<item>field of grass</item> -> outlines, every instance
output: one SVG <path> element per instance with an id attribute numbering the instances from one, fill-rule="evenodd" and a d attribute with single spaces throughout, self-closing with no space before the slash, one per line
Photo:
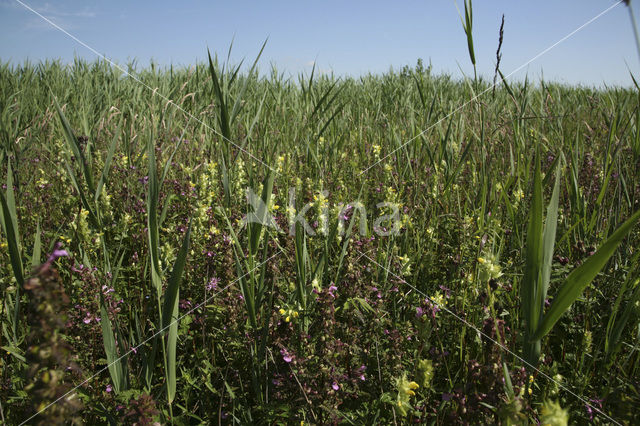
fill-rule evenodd
<path id="1" fill-rule="evenodd" d="M 275 70 L 261 77 L 254 68 L 243 71 L 215 59 L 188 69 L 149 69 L 134 71 L 135 80 L 105 62 L 0 66 L 0 202 L 1 420 L 7 424 L 72 422 L 127 424 L 240 424 L 567 423 L 632 423 L 640 403 L 640 225 L 640 90 L 569 87 L 545 82 L 501 83 L 493 90 L 480 78 L 456 80 L 419 65 L 380 75 L 341 79 L 314 75 L 286 78 Z"/>

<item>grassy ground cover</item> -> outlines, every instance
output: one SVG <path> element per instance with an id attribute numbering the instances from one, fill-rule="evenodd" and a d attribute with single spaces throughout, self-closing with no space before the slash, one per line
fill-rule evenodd
<path id="1" fill-rule="evenodd" d="M 381 75 L 345 78 L 312 75 L 288 78 L 274 69 L 264 75 L 212 61 L 188 69 L 150 68 L 132 72 L 138 81 L 103 62 L 0 66 L 2 221 L 0 260 L 1 382 L 2 417 L 8 424 L 42 422 L 83 420 L 88 423 L 268 424 L 477 423 L 519 424 L 527 421 L 632 422 L 640 402 L 640 288 L 638 276 L 640 185 L 640 95 L 637 89 L 569 87 L 545 82 L 501 84 L 493 92 L 483 79 L 461 80 L 433 73 L 421 64 Z"/>

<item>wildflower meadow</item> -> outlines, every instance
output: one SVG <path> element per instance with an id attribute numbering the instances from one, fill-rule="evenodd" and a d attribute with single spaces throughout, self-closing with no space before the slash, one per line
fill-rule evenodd
<path id="1" fill-rule="evenodd" d="M 0 297 L 0 421 L 6 424 L 552 424 L 634 424 L 640 397 L 640 87 L 579 88 L 546 81 L 508 81 L 498 69 L 496 82 L 478 75 L 459 79 L 434 72 L 422 62 L 386 73 L 340 78 L 316 72 L 288 78 L 274 67 L 265 71 L 258 59 L 242 66 L 210 52 L 206 62 L 187 67 L 117 67 L 104 60 L 13 65 L 0 63 Z M 466 1 L 463 20 L 474 65 L 471 3 Z"/>

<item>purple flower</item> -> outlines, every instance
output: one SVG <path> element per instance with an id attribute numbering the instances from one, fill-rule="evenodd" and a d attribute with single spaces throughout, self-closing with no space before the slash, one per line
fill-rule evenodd
<path id="1" fill-rule="evenodd" d="M 366 369 L 366 366 L 364 365 L 362 365 L 357 371 L 359 375 L 360 380 L 365 381 L 366 379 L 364 373 Z"/>
<path id="2" fill-rule="evenodd" d="M 337 288 L 332 282 L 330 286 L 328 289 L 328 293 L 334 298 L 336 297 L 334 293 L 336 290 L 337 292 Z"/>
<path id="3" fill-rule="evenodd" d="M 588 403 L 585 403 L 585 406 L 588 416 L 589 414 L 590 420 L 593 420 L 593 412 L 592 407 L 595 408 L 597 407 L 595 405 L 599 405 L 599 409 L 602 409 L 602 405 L 603 399 L 591 398 L 589 400 L 590 402 L 596 404 L 594 405 Z"/>
<path id="4" fill-rule="evenodd" d="M 284 348 L 282 348 L 280 352 L 282 356 L 284 361 L 288 363 L 292 362 L 293 358 L 291 354 Z"/>
<path id="5" fill-rule="evenodd" d="M 208 291 L 212 291 L 216 289 L 218 285 L 220 280 L 216 277 L 212 277 L 206 287 L 207 292 Z"/>
<path id="6" fill-rule="evenodd" d="M 112 393 L 112 388 L 111 384 L 110 384 L 106 386 L 106 392 L 110 393 L 111 391 Z"/>
<path id="7" fill-rule="evenodd" d="M 46 263 L 51 263 L 60 257 L 65 257 L 69 256 L 68 252 L 65 250 L 61 249 L 62 244 L 60 242 L 56 242 L 55 246 L 53 251 L 49 256 Z"/>
<path id="8" fill-rule="evenodd" d="M 338 391 L 340 388 L 337 382 L 335 380 L 332 385 L 332 387 L 334 391 Z"/>

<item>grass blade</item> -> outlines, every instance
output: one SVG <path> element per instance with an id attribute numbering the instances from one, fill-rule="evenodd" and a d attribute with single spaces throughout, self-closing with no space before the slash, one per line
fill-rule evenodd
<path id="1" fill-rule="evenodd" d="M 41 264 L 41 231 L 40 222 L 38 219 L 36 234 L 34 238 L 34 243 L 32 255 L 31 260 L 31 265 L 32 269 L 34 269 Z"/>
<path id="2" fill-rule="evenodd" d="M 269 170 L 263 182 L 263 189 L 261 197 L 262 202 L 259 206 L 258 211 L 253 213 L 257 216 L 257 220 L 253 221 L 248 225 L 250 242 L 250 253 L 255 255 L 260 239 L 262 229 L 265 224 L 269 225 L 274 221 L 269 217 L 269 213 L 268 209 L 272 193 L 275 175 L 271 170 Z"/>
<path id="3" fill-rule="evenodd" d="M 123 364 L 126 365 L 126 356 L 119 360 L 118 359 L 118 353 L 115 338 L 112 327 L 112 325 L 107 312 L 102 294 L 101 293 L 100 302 L 101 319 L 100 319 L 103 338 L 103 344 L 107 358 L 108 368 L 114 387 L 115 393 L 117 394 L 126 389 L 126 373 Z"/>
<path id="4" fill-rule="evenodd" d="M 158 296 L 162 293 L 162 284 L 161 273 L 159 263 L 159 240 L 157 215 L 158 193 L 159 189 L 157 179 L 155 154 L 153 141 L 153 137 L 149 137 L 147 150 L 148 154 L 148 179 L 147 202 L 147 218 L 148 238 L 150 254 L 151 274 L 151 278 L 152 284 L 155 289 Z"/>
<path id="5" fill-rule="evenodd" d="M 7 241 L 10 259 L 16 281 L 20 284 L 24 282 L 24 274 L 21 253 L 21 248 L 19 230 L 17 220 L 17 216 L 13 188 L 12 169 L 9 163 L 7 173 L 7 184 L 6 197 L 0 190 L 0 200 L 2 207 L 2 224 L 4 232 L 7 237 Z M 17 307 L 20 299 L 17 296 L 16 305 Z"/>
<path id="6" fill-rule="evenodd" d="M 113 137 L 105 159 L 103 170 L 98 183 L 95 194 L 94 198 L 94 202 L 97 203 L 101 194 L 103 186 L 107 180 L 111 164 L 115 151 L 117 147 L 117 143 L 121 133 L 122 128 L 122 124 L 121 122 L 116 130 Z"/>
<path id="7" fill-rule="evenodd" d="M 551 199 L 548 207 L 546 216 L 542 250 L 543 254 L 539 294 L 537 305 L 542 311 L 549 286 L 555 242 L 558 216 L 559 188 L 560 184 L 560 167 L 556 166 L 555 183 Z"/>
<path id="8" fill-rule="evenodd" d="M 528 336 L 532 335 L 536 328 L 540 313 L 537 304 L 537 296 L 540 283 L 542 259 L 543 228 L 542 211 L 542 185 L 540 169 L 539 152 L 539 147 L 536 152 L 534 182 L 526 244 L 526 263 L 521 292 L 522 311 L 526 323 L 525 328 L 525 358 L 534 366 L 537 362 L 540 351 L 540 345 L 530 342 Z"/>
<path id="9" fill-rule="evenodd" d="M 92 174 L 89 165 L 74 133 L 69 122 L 60 107 L 54 96 L 54 103 L 64 130 L 65 140 L 72 151 L 75 158 L 79 161 L 90 193 L 95 193 Z"/>
<path id="10" fill-rule="evenodd" d="M 545 314 L 531 339 L 535 341 L 540 339 L 550 332 L 554 325 L 575 300 L 581 295 L 584 290 L 604 267 L 619 245 L 631 230 L 640 217 L 640 210 L 634 214 L 613 233 L 600 248 L 579 267 L 573 270 L 567 278 L 558 293 L 555 297 L 549 311 Z"/>
<path id="11" fill-rule="evenodd" d="M 162 315 L 162 330 L 169 328 L 166 355 L 166 363 L 167 391 L 169 405 L 173 402 L 176 392 L 176 354 L 177 350 L 178 318 L 179 288 L 182 279 L 190 243 L 191 224 L 189 224 L 182 246 L 174 263 L 173 269 L 168 284 L 164 299 L 164 303 Z"/>

